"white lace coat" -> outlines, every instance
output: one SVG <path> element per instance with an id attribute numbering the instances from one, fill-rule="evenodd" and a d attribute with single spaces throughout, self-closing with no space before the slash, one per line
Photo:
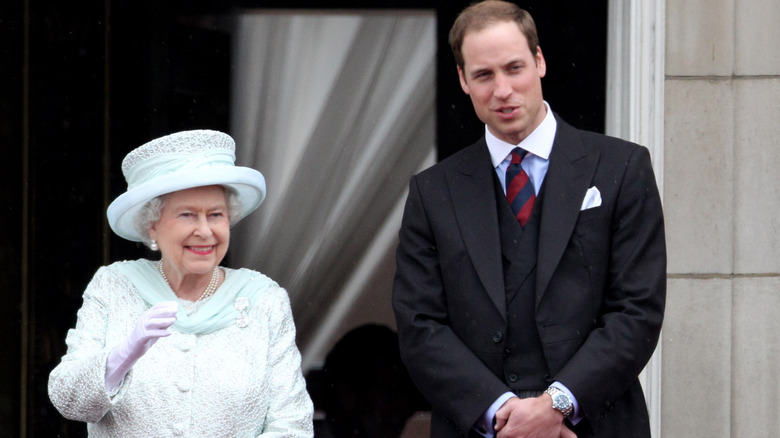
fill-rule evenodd
<path id="1" fill-rule="evenodd" d="M 251 281 L 272 283 L 257 283 L 263 291 L 261 298 L 247 310 L 249 323 L 244 329 L 235 324 L 208 334 L 187 334 L 171 328 L 172 335 L 160 339 L 135 364 L 114 395 L 105 390 L 105 363 L 109 351 L 131 333 L 139 317 L 150 307 L 138 294 L 132 284 L 113 265 L 99 269 L 85 291 L 76 326 L 66 337 L 67 353 L 49 377 L 49 397 L 64 417 L 88 422 L 90 437 L 311 437 L 313 408 L 300 370 L 300 355 L 295 343 L 295 330 L 287 292 L 259 272 Z M 226 269 L 228 277 L 234 271 Z"/>

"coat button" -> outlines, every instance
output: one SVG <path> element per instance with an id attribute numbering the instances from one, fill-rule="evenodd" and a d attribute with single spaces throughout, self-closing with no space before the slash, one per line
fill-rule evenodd
<path id="1" fill-rule="evenodd" d="M 184 352 L 188 352 L 195 346 L 196 342 L 196 335 L 191 335 L 183 334 L 178 336 L 176 341 L 176 345 L 180 351 Z"/>
<path id="2" fill-rule="evenodd" d="M 493 336 L 493 341 L 497 343 L 501 341 L 503 337 L 503 335 L 501 331 L 496 331 Z"/>
<path id="3" fill-rule="evenodd" d="M 514 383 L 515 382 L 518 380 L 518 376 L 516 374 L 512 373 L 513 374 L 509 374 L 508 379 L 510 383 Z"/>
<path id="4" fill-rule="evenodd" d="M 176 385 L 178 388 L 180 392 L 187 392 L 191 390 L 191 382 L 184 378 L 181 378 L 177 383 Z"/>
<path id="5" fill-rule="evenodd" d="M 186 433 L 187 429 L 187 426 L 183 423 L 175 423 L 173 426 L 173 434 L 176 436 L 182 436 Z"/>

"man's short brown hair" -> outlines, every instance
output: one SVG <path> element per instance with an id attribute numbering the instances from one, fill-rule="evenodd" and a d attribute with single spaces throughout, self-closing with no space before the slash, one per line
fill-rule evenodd
<path id="1" fill-rule="evenodd" d="M 461 12 L 455 21 L 449 33 L 449 41 L 457 66 L 464 69 L 464 62 L 461 49 L 466 33 L 473 31 L 478 31 L 498 22 L 509 21 L 515 22 L 527 40 L 531 54 L 536 55 L 539 42 L 535 22 L 529 13 L 515 4 L 499 0 L 488 0 L 472 4 Z"/>

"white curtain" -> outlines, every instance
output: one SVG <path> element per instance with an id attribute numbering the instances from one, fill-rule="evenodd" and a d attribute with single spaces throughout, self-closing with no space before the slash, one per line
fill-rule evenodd
<path id="1" fill-rule="evenodd" d="M 360 303 L 375 303 L 366 310 L 389 309 L 394 249 L 409 177 L 434 161 L 435 151 L 435 18 L 433 12 L 373 12 L 309 13 L 278 11 L 238 15 L 234 34 L 231 133 L 237 141 L 237 164 L 258 168 L 266 178 L 268 194 L 263 205 L 234 229 L 230 253 L 231 265 L 257 269 L 280 283 L 290 293 L 305 369 L 320 362 L 351 319 L 368 323 L 372 320 Z"/>

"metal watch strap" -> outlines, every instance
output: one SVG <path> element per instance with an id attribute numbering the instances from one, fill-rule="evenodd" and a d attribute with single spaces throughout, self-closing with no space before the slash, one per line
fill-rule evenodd
<path id="1" fill-rule="evenodd" d="M 551 396 L 552 400 L 552 407 L 557 410 L 561 412 L 567 418 L 573 411 L 574 407 L 572 402 L 566 393 L 558 388 L 554 386 L 549 386 L 545 392 Z M 560 404 L 556 401 L 559 397 L 563 397 L 567 400 L 564 404 Z"/>

